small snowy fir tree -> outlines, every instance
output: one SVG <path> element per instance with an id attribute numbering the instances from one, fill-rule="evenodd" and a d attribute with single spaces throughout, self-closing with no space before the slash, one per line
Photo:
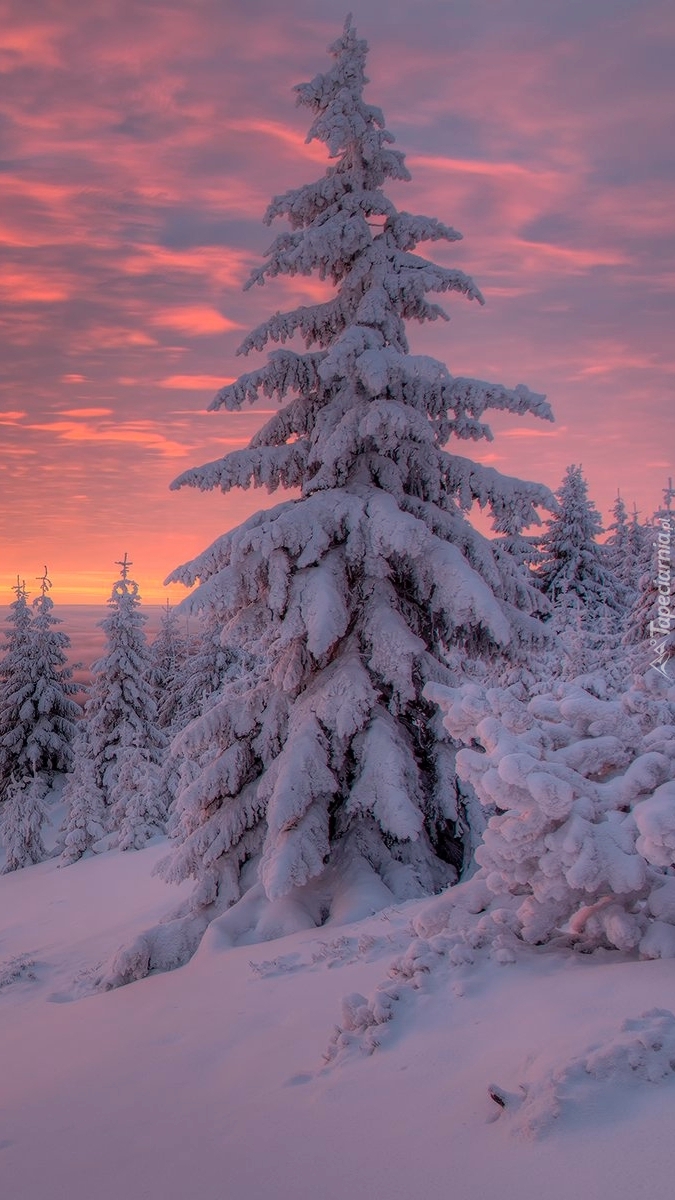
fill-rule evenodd
<path id="1" fill-rule="evenodd" d="M 639 590 L 641 580 L 643 575 L 648 572 L 651 565 L 652 555 L 652 544 L 651 523 L 642 524 L 639 520 L 639 515 L 636 504 L 634 503 L 629 526 L 629 558 L 634 567 L 634 575 L 632 581 L 632 585 L 635 591 Z"/>
<path id="2" fill-rule="evenodd" d="M 121 578 L 114 584 L 109 602 L 110 613 L 100 624 L 106 636 L 105 655 L 93 665 L 90 696 L 85 707 L 86 737 L 82 742 L 83 752 L 91 757 L 94 784 L 92 795 L 94 828 L 97 828 L 101 796 L 106 810 L 108 828 L 115 833 L 120 849 L 141 848 L 149 838 L 162 831 L 166 815 L 159 779 L 159 767 L 165 747 L 164 736 L 157 723 L 157 712 L 151 681 L 152 661 L 143 626 L 147 619 L 141 611 L 138 583 L 129 578 L 130 563 L 126 554 L 121 562 Z"/>
<path id="3" fill-rule="evenodd" d="M 9 629 L 5 631 L 5 649 L 0 665 L 0 802 L 4 799 L 8 785 L 16 773 L 18 760 L 23 744 L 21 712 L 25 700 L 29 697 L 31 689 L 32 622 L 25 582 L 18 577 L 13 589 L 16 599 L 10 604 L 8 619 Z"/>
<path id="4" fill-rule="evenodd" d="M 589 615 L 599 615 L 603 609 L 620 609 L 625 601 L 625 589 L 603 559 L 602 550 L 596 539 L 602 531 L 600 515 L 588 495 L 587 483 L 583 476 L 581 466 L 572 465 L 567 468 L 564 480 L 557 492 L 559 510 L 548 522 L 548 528 L 541 541 L 542 559 L 538 568 L 539 585 L 560 610 L 567 608 L 574 613 L 580 605 Z"/>
<path id="5" fill-rule="evenodd" d="M 4 874 L 42 861 L 48 856 L 41 834 L 47 817 L 45 799 L 48 789 L 44 776 L 36 773 L 29 775 L 26 771 L 11 778 L 5 793 L 5 800 L 0 811 L 0 837 L 5 853 Z"/>
<path id="6" fill-rule="evenodd" d="M 72 671 L 67 665 L 66 651 L 70 644 L 68 637 L 54 628 L 57 623 L 49 594 L 51 585 L 46 568 L 40 580 L 40 594 L 34 602 L 32 618 L 28 610 L 25 586 L 17 581 L 17 599 L 12 607 L 14 629 L 3 665 L 3 699 L 6 703 L 0 705 L 11 725 L 2 738 L 4 769 L 8 778 L 2 816 L 2 837 L 7 857 L 7 870 L 42 860 L 45 854 L 41 831 L 46 813 L 44 801 L 56 773 L 69 770 L 72 764 L 72 744 L 80 709 L 71 697 L 77 689 L 72 680 Z"/>
<path id="7" fill-rule="evenodd" d="M 21 715 L 24 702 L 31 694 L 32 623 L 25 583 L 18 578 L 14 590 L 17 599 L 11 604 L 9 616 L 10 629 L 5 633 L 6 642 L 5 651 L 0 668 L 0 837 L 5 853 L 5 873 L 42 860 L 47 855 L 41 836 L 46 815 L 44 800 L 46 789 L 44 781 L 37 778 L 22 753 L 25 749 L 24 726 Z"/>
<path id="8" fill-rule="evenodd" d="M 262 366 L 221 390 L 211 408 L 235 410 L 262 397 L 290 398 L 253 439 L 249 448 L 183 474 L 173 485 L 206 489 L 257 486 L 299 488 L 301 496 L 255 515 L 171 576 L 189 586 L 201 582 L 188 604 L 219 625 L 222 645 L 239 647 L 257 665 L 241 670 L 179 736 L 177 749 L 191 765 L 178 796 L 172 830 L 177 846 L 163 869 L 167 880 L 195 879 L 194 905 L 213 914 L 250 890 L 248 923 L 262 935 L 323 920 L 340 890 L 359 883 L 369 905 L 438 889 L 457 876 L 465 830 L 455 791 L 454 752 L 422 690 L 428 680 L 450 681 L 446 650 L 459 645 L 467 654 L 512 657 L 540 633 L 540 597 L 513 556 L 496 553 L 464 516 L 474 503 L 487 507 L 497 525 L 507 511 L 512 534 L 539 521 L 537 506 L 556 506 L 547 488 L 506 477 L 444 449 L 449 439 L 491 438 L 484 411 L 494 409 L 552 419 L 548 404 L 521 384 L 513 388 L 452 376 L 442 362 L 409 353 L 404 323 L 446 317 L 428 293 L 456 293 L 483 303 L 474 282 L 459 270 L 437 266 L 414 252 L 420 241 L 456 241 L 461 235 L 435 219 L 398 211 L 382 190 L 385 181 L 410 178 L 380 110 L 363 101 L 366 46 L 349 22 L 333 48 L 331 69 L 297 88 L 298 101 L 315 115 L 308 137 L 324 142 L 333 161 L 320 180 L 273 199 L 265 221 L 286 216 L 291 230 L 278 236 L 250 283 L 314 273 L 337 287 L 333 299 L 273 316 L 243 341 L 241 354 L 302 337 L 308 352 L 279 349 Z"/>
<path id="9" fill-rule="evenodd" d="M 176 736 L 219 699 L 225 687 L 232 688 L 237 680 L 249 676 L 258 659 L 244 649 L 223 644 L 220 623 L 211 615 L 208 619 L 199 622 L 199 628 L 190 636 L 188 653 L 176 674 L 173 692 L 165 710 L 171 712 L 171 721 L 168 730 L 174 735 L 162 768 L 162 786 L 166 794 L 170 817 L 169 831 L 175 824 L 174 801 L 181 790 L 200 773 L 198 764 L 193 762 L 184 739 Z"/>
<path id="10" fill-rule="evenodd" d="M 150 648 L 151 652 L 152 666 L 150 678 L 156 695 L 159 725 L 163 728 L 172 728 L 176 722 L 180 701 L 180 691 L 182 679 L 182 669 L 188 655 L 188 641 L 182 630 L 179 616 L 168 600 L 162 613 L 159 631 Z"/>
<path id="11" fill-rule="evenodd" d="M 65 808 L 65 817 L 62 829 L 62 861 L 66 864 L 77 861 L 88 851 L 95 849 L 97 842 L 104 838 L 108 821 L 104 794 L 97 785 L 95 768 L 88 737 L 86 716 L 80 725 L 74 744 L 74 767 L 67 779 L 62 798 Z"/>
<path id="12" fill-rule="evenodd" d="M 37 749 L 30 755 L 36 771 L 47 772 L 50 779 L 54 771 L 69 771 L 73 760 L 72 745 L 76 730 L 76 723 L 81 716 L 80 706 L 72 699 L 78 689 L 72 678 L 72 669 L 68 666 L 67 651 L 70 647 L 70 638 L 64 633 L 54 627 L 61 622 L 54 614 L 54 606 L 49 594 L 51 584 L 46 569 L 40 580 L 40 594 L 33 602 L 32 632 L 34 689 L 32 699 L 34 718 L 33 740 Z"/>
<path id="13" fill-rule="evenodd" d="M 604 562 L 623 586 L 627 597 L 634 598 L 639 576 L 638 545 L 622 496 L 618 493 L 612 509 L 612 521 L 607 529 L 608 536 L 604 544 Z"/>
<path id="14" fill-rule="evenodd" d="M 181 729 L 200 713 L 207 698 L 220 688 L 222 681 L 219 637 L 220 631 L 212 621 L 212 628 L 206 629 L 204 622 L 197 618 L 185 642 L 185 653 L 174 674 L 171 694 L 160 701 L 159 709 L 162 726 L 174 733 Z"/>

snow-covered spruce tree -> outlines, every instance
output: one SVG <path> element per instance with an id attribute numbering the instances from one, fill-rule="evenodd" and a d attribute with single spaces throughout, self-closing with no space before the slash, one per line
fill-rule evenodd
<path id="1" fill-rule="evenodd" d="M 47 773 L 50 779 L 54 771 L 69 771 L 73 760 L 72 746 L 76 731 L 76 723 L 81 716 L 81 708 L 72 698 L 79 690 L 72 677 L 73 671 L 68 665 L 67 652 L 70 647 L 70 637 L 54 627 L 61 622 L 54 614 L 54 605 L 48 593 L 52 586 L 45 567 L 44 575 L 40 580 L 40 594 L 33 602 L 32 638 L 34 687 L 32 701 L 35 725 L 32 737 L 35 748 L 29 756 L 36 771 Z"/>
<path id="2" fill-rule="evenodd" d="M 536 571 L 537 578 L 553 606 L 553 628 L 560 636 L 558 648 L 543 674 L 571 680 L 596 677 L 602 671 L 610 691 L 623 688 L 625 674 L 620 647 L 625 613 L 631 597 L 630 591 L 612 570 L 607 558 L 608 550 L 594 539 L 602 530 L 599 513 L 587 493 L 587 485 L 579 466 L 570 466 L 558 491 L 559 511 L 548 523 L 548 530 L 541 542 L 542 556 Z"/>
<path id="3" fill-rule="evenodd" d="M 211 613 L 205 620 L 198 614 L 186 642 L 186 654 L 176 673 L 171 703 L 171 719 L 167 727 L 174 733 L 183 728 L 202 712 L 222 687 L 232 663 L 233 655 L 229 649 L 221 644 L 221 625 Z"/>
<path id="4" fill-rule="evenodd" d="M 5 798 L 6 790 L 16 770 L 17 759 L 22 743 L 20 713 L 25 699 L 30 695 L 31 683 L 30 673 L 32 628 L 31 614 L 25 582 L 17 576 L 17 582 L 13 588 L 16 598 L 9 607 L 8 622 L 9 628 L 4 632 L 5 642 L 4 653 L 0 663 L 0 802 Z"/>
<path id="5" fill-rule="evenodd" d="M 558 512 L 547 522 L 548 528 L 540 543 L 543 556 L 538 567 L 538 578 L 543 591 L 560 609 L 569 606 L 575 609 L 580 605 L 590 614 L 606 608 L 619 610 L 626 600 L 626 590 L 603 559 L 603 552 L 596 538 L 603 531 L 600 516 L 593 502 L 589 499 L 587 483 L 583 476 L 581 466 L 572 465 L 567 468 L 562 484 L 556 493 L 559 504 Z"/>
<path id="6" fill-rule="evenodd" d="M 32 624 L 25 582 L 18 577 L 14 590 L 17 599 L 10 606 L 9 618 L 10 629 L 5 632 L 6 643 L 4 656 L 0 664 L 0 802 L 0 841 L 5 852 L 5 872 L 11 871 L 41 860 L 47 855 L 41 835 L 46 816 L 44 798 L 47 789 L 44 780 L 37 779 L 22 752 L 25 748 L 25 727 L 21 716 L 24 701 L 31 696 Z"/>
<path id="7" fill-rule="evenodd" d="M 181 628 L 180 620 L 176 611 L 167 600 L 161 619 L 160 628 L 150 648 L 152 664 L 150 679 L 154 689 L 157 702 L 158 722 L 162 728 L 171 728 L 175 722 L 179 700 L 182 667 L 188 655 L 188 641 Z"/>
<path id="8" fill-rule="evenodd" d="M 17 581 L 17 599 L 12 606 L 12 620 L 14 625 L 3 667 L 3 708 L 8 726 L 2 738 L 4 770 L 6 775 L 5 800 L 2 811 L 2 840 L 6 850 L 6 869 L 10 870 L 39 861 L 46 855 L 41 835 L 45 815 L 44 800 L 57 772 L 68 771 L 72 764 L 72 744 L 80 709 L 71 696 L 77 690 L 65 655 L 70 643 L 68 636 L 54 628 L 58 622 L 53 612 L 53 603 L 48 594 L 51 585 L 46 568 L 40 582 L 40 594 L 33 603 L 33 616 L 28 610 L 25 586 Z"/>
<path id="9" fill-rule="evenodd" d="M 404 322 L 445 316 L 426 294 L 454 292 L 483 302 L 471 278 L 414 254 L 419 241 L 454 241 L 461 235 L 434 219 L 399 212 L 381 190 L 385 181 L 410 178 L 380 111 L 363 101 L 365 46 L 349 22 L 333 48 L 331 70 L 298 87 L 298 101 L 315 114 L 308 138 L 324 141 L 333 160 L 322 179 L 273 199 L 265 220 L 286 216 L 292 229 L 278 236 L 250 283 L 314 272 L 337 286 L 333 300 L 273 316 L 243 341 L 242 354 L 301 336 L 308 352 L 282 349 L 218 394 L 211 408 L 234 410 L 263 396 L 290 399 L 253 439 L 249 448 L 181 475 L 174 488 L 299 487 L 302 496 L 257 514 L 170 577 L 198 588 L 188 603 L 218 619 L 223 643 L 244 647 L 268 665 L 240 674 L 178 738 L 180 750 L 198 769 L 178 796 L 173 831 L 176 846 L 163 871 L 168 880 L 196 879 L 194 906 L 216 913 L 250 889 L 247 921 L 267 933 L 287 927 L 266 908 L 270 900 L 293 921 L 320 922 L 340 887 L 368 875 L 380 901 L 436 889 L 455 878 L 462 855 L 462 813 L 457 810 L 453 750 L 422 691 L 428 680 L 449 681 L 445 648 L 460 645 L 470 654 L 511 655 L 542 629 L 535 617 L 539 598 L 514 559 L 494 556 L 489 540 L 475 532 L 463 514 L 477 501 L 498 520 L 508 510 L 521 530 L 538 520 L 536 506 L 555 504 L 546 488 L 508 478 L 443 449 L 450 438 L 490 438 L 483 414 L 489 408 L 552 418 L 546 402 L 521 385 L 514 389 L 452 376 L 441 362 L 409 353 Z"/>
<path id="10" fill-rule="evenodd" d="M 41 595 L 34 601 L 32 615 L 28 606 L 25 584 L 18 581 L 15 589 L 18 598 L 10 607 L 10 622 L 14 626 L 7 636 L 6 653 L 0 665 L 0 730 L 3 783 L 11 776 L 43 774 L 50 785 L 54 771 L 68 771 L 72 761 L 71 746 L 81 708 L 70 698 L 77 690 L 67 663 L 66 651 L 70 644 L 69 636 L 53 628 L 58 622 L 53 613 L 53 603 L 48 594 L 51 584 L 46 573 L 41 579 Z"/>
<path id="11" fill-rule="evenodd" d="M 175 822 L 174 802 L 178 794 L 199 775 L 204 764 L 194 761 L 184 740 L 176 735 L 218 700 L 226 687 L 230 689 L 244 676 L 248 679 L 252 670 L 258 663 L 258 658 L 244 648 L 222 643 L 220 622 L 211 613 L 206 621 L 199 621 L 199 628 L 190 635 L 189 652 L 178 670 L 170 700 L 171 721 L 165 728 L 173 736 L 162 767 L 162 786 L 167 798 L 171 829 Z"/>
<path id="12" fill-rule="evenodd" d="M 165 747 L 165 738 L 157 722 L 157 710 L 151 682 L 152 661 L 144 630 L 146 616 L 142 613 L 138 584 L 129 577 L 130 564 L 126 554 L 120 564 L 122 577 L 114 584 L 109 602 L 110 613 L 100 624 L 106 636 L 105 655 L 93 665 L 90 695 L 85 707 L 86 732 L 81 749 L 92 758 L 96 825 L 101 796 L 106 812 L 108 829 L 114 833 L 120 849 L 141 848 L 149 838 L 162 831 L 166 813 L 159 780 L 159 767 Z M 73 810 L 66 832 L 66 842 L 76 819 Z"/>
<path id="13" fill-rule="evenodd" d="M 88 739 L 87 719 L 81 722 L 74 744 L 74 767 L 67 780 L 62 796 L 65 808 L 65 820 L 61 831 L 62 863 L 67 864 L 77 861 L 88 851 L 94 850 L 97 842 L 105 837 L 108 820 L 104 796 L 97 784 L 94 763 Z"/>
<path id="14" fill-rule="evenodd" d="M 634 566 L 635 574 L 632 582 L 635 590 L 639 590 L 641 578 L 651 567 L 652 554 L 652 542 L 651 523 L 642 524 L 639 520 L 639 515 L 636 504 L 634 503 L 629 526 L 629 534 L 630 558 Z"/>
<path id="15" fill-rule="evenodd" d="M 627 598 L 634 599 L 639 576 L 638 545 L 622 496 L 618 492 L 612 508 L 612 520 L 607 529 L 608 536 L 604 544 L 603 551 L 605 563 L 624 588 Z"/>
<path id="16" fill-rule="evenodd" d="M 5 864 L 2 872 L 7 873 L 42 861 L 48 856 L 42 835 L 47 816 L 45 800 L 48 790 L 48 785 L 44 776 L 36 773 L 31 775 L 27 773 L 13 775 L 6 790 L 4 802 L 0 811 L 0 841 L 5 852 Z"/>

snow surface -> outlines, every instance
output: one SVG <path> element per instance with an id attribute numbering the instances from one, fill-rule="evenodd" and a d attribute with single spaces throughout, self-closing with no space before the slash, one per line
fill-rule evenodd
<path id="1" fill-rule="evenodd" d="M 150 872 L 167 847 L 159 840 L 133 855 L 114 850 L 61 868 L 55 859 L 0 877 L 0 1056 L 4 1096 L 0 1112 L 0 1187 L 7 1200 L 311 1200 L 433 1200 L 455 1196 L 468 1200 L 569 1200 L 618 1200 L 671 1195 L 675 1157 L 672 1128 L 675 1081 L 674 965 L 672 961 L 629 961 L 616 951 L 583 955 L 528 949 L 510 966 L 477 954 L 474 962 L 418 961 L 416 970 L 390 975 L 393 960 L 412 962 L 417 944 L 411 922 L 423 928 L 429 900 L 398 905 L 356 923 L 297 933 L 266 945 L 229 947 L 214 924 L 188 966 L 105 993 L 94 986 L 109 954 L 167 913 L 167 895 L 179 903 L 187 887 L 170 889 Z M 360 1005 L 386 977 L 391 979 L 391 1018 L 366 1039 L 358 1033 Z M 327 1062 L 329 1046 L 350 1015 L 354 1031 Z"/>

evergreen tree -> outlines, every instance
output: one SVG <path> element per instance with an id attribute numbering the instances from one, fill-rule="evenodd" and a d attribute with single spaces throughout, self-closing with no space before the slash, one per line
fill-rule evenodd
<path id="1" fill-rule="evenodd" d="M 664 503 L 654 516 L 653 522 L 645 529 L 648 535 L 643 544 L 643 570 L 634 604 L 627 617 L 623 643 L 632 652 L 630 658 L 635 669 L 644 672 L 652 668 L 669 680 L 675 679 L 675 601 L 673 597 L 673 568 L 675 537 L 675 515 L 672 509 L 672 503 L 675 493 L 670 478 L 664 492 Z"/>
<path id="2" fill-rule="evenodd" d="M 44 776 L 36 773 L 30 774 L 26 772 L 13 774 L 7 787 L 4 802 L 0 811 L 0 840 L 5 851 L 4 874 L 42 861 L 48 856 L 42 837 L 42 832 L 47 816 L 45 802 L 48 786 Z"/>
<path id="3" fill-rule="evenodd" d="M 612 520 L 607 530 L 608 536 L 604 544 L 604 560 L 606 565 L 623 586 L 627 597 L 633 596 L 636 587 L 639 568 L 636 555 L 636 542 L 623 498 L 618 492 L 612 508 Z"/>
<path id="4" fill-rule="evenodd" d="M 633 568 L 634 573 L 631 582 L 635 591 L 639 590 L 642 577 L 650 569 L 652 553 L 652 535 L 650 522 L 644 525 L 640 523 L 637 507 L 634 503 L 629 526 L 629 555 Z"/>
<path id="5" fill-rule="evenodd" d="M 162 787 L 167 797 L 171 829 L 174 823 L 173 805 L 177 794 L 199 775 L 199 766 L 192 762 L 184 738 L 176 736 L 217 701 L 225 686 L 233 686 L 236 681 L 249 674 L 257 663 L 256 658 L 244 649 L 222 644 L 220 623 L 211 615 L 210 619 L 199 622 L 199 628 L 190 638 L 188 654 L 177 671 L 173 692 L 167 700 L 171 715 L 169 730 L 174 736 L 162 767 Z"/>
<path id="6" fill-rule="evenodd" d="M 507 508 L 492 520 L 496 536 L 491 540 L 491 547 L 497 567 L 508 591 L 506 597 L 511 604 L 517 608 L 527 611 L 531 608 L 531 589 L 537 582 L 535 571 L 543 556 L 539 546 L 540 536 L 523 534 L 520 514 L 517 509 L 513 511 Z M 537 605 L 538 613 L 541 617 L 550 616 L 550 605 L 542 595 Z M 513 561 L 524 569 L 520 572 L 513 572 Z M 541 525 L 541 521 L 537 513 L 535 524 Z"/>
<path id="7" fill-rule="evenodd" d="M 55 628 L 61 622 L 54 616 L 54 605 L 48 593 L 52 586 L 45 567 L 44 575 L 40 580 L 40 595 L 33 601 L 32 646 L 34 691 L 31 698 L 34 724 L 30 757 L 35 771 L 47 772 L 50 780 L 54 771 L 69 771 L 73 762 L 72 745 L 76 730 L 76 723 L 81 716 L 80 706 L 72 699 L 79 689 L 72 679 L 73 671 L 67 664 L 67 651 L 70 647 L 70 637 Z"/>
<path id="8" fill-rule="evenodd" d="M 33 603 L 33 615 L 28 607 L 25 583 L 18 580 L 14 589 L 17 598 L 10 607 L 9 621 L 13 628 L 7 635 L 5 655 L 0 666 L 0 715 L 1 787 L 12 777 L 44 774 L 49 786 L 55 771 L 68 771 L 72 762 L 72 743 L 80 708 L 71 698 L 78 688 L 72 681 L 72 671 L 67 665 L 66 651 L 70 644 L 69 636 L 53 628 L 59 622 L 53 613 L 53 603 L 48 594 L 51 584 L 46 573 L 41 579 L 41 594 Z"/>
<path id="9" fill-rule="evenodd" d="M 568 608 L 574 613 L 579 606 L 590 615 L 600 615 L 603 609 L 620 609 L 626 596 L 626 590 L 603 560 L 601 548 L 596 540 L 602 529 L 600 516 L 593 502 L 589 499 L 587 484 L 583 476 L 581 466 L 571 465 L 567 469 L 562 483 L 556 494 L 559 504 L 558 512 L 548 521 L 548 529 L 541 540 L 543 556 L 538 568 L 539 583 L 546 595 L 560 608 Z"/>
<path id="10" fill-rule="evenodd" d="M 223 638 L 222 623 L 214 612 L 197 614 L 201 617 L 196 628 L 190 635 L 187 655 L 176 674 L 174 713 L 171 727 L 174 732 L 181 730 L 209 707 L 225 685 L 250 670 L 256 658 L 240 646 L 228 644 Z"/>
<path id="11" fill-rule="evenodd" d="M 13 590 L 16 598 L 10 606 L 8 618 L 9 627 L 5 632 L 5 646 L 3 658 L 0 662 L 0 801 L 4 800 L 9 783 L 16 774 L 19 757 L 24 743 L 21 710 L 31 691 L 30 671 L 32 634 L 31 614 L 25 582 L 18 577 Z"/>
<path id="12" fill-rule="evenodd" d="M 63 794 L 63 800 L 66 814 L 62 830 L 62 859 L 65 864 L 75 862 L 105 836 L 108 821 L 104 794 L 97 784 L 95 768 L 88 735 L 88 723 L 86 717 L 81 723 L 74 745 L 74 767 L 67 779 Z"/>
<path id="13" fill-rule="evenodd" d="M 181 630 L 177 613 L 167 600 L 162 616 L 159 631 L 151 646 L 152 667 L 150 677 L 157 699 L 158 722 L 162 728 L 172 728 L 176 719 L 180 694 L 181 670 L 188 655 L 188 647 L 187 640 Z"/>
<path id="14" fill-rule="evenodd" d="M 517 657 L 519 647 L 540 634 L 540 598 L 512 556 L 496 553 L 464 516 L 476 501 L 498 521 L 508 511 L 513 533 L 537 521 L 536 506 L 554 504 L 548 489 L 508 478 L 444 449 L 448 440 L 490 438 L 483 414 L 490 408 L 552 419 L 543 396 L 450 375 L 444 364 L 409 352 L 404 321 L 435 320 L 446 315 L 426 294 L 452 292 L 483 302 L 472 280 L 458 270 L 438 266 L 414 253 L 419 241 L 457 241 L 459 233 L 433 219 L 398 211 L 382 190 L 383 183 L 410 178 L 380 110 L 363 101 L 365 46 L 349 22 L 331 50 L 334 62 L 328 72 L 297 88 L 298 101 L 315 115 L 308 137 L 325 143 L 333 162 L 319 181 L 274 198 L 265 219 L 287 216 L 292 230 L 278 236 L 249 285 L 279 276 L 316 273 L 337 286 L 333 300 L 275 315 L 250 334 L 241 347 L 242 354 L 301 336 L 308 351 L 275 350 L 265 365 L 221 390 L 211 408 L 234 410 L 263 396 L 292 397 L 252 440 L 249 448 L 185 473 L 173 485 L 228 491 L 235 486 L 298 487 L 302 495 L 252 517 L 171 576 L 189 585 L 201 582 L 189 605 L 219 624 L 221 645 L 240 647 L 251 659 L 176 740 L 191 768 L 179 794 L 172 829 L 177 848 L 163 868 L 166 879 L 196 879 L 195 906 L 228 906 L 249 886 L 263 902 L 294 894 L 309 921 L 320 921 L 328 887 L 327 862 L 345 879 L 353 869 L 380 874 L 379 895 L 410 896 L 454 880 L 462 856 L 463 816 L 456 793 L 453 750 L 422 690 L 428 680 L 450 681 L 445 650 L 459 645 L 468 653 Z M 320 877 L 324 882 L 321 903 L 307 885 Z"/>
<path id="15" fill-rule="evenodd" d="M 2 671 L 3 684 L 0 708 L 3 729 L 2 752 L 5 803 L 3 807 L 1 833 L 7 856 L 6 869 L 11 870 L 41 860 L 45 854 L 41 831 L 46 814 L 44 801 L 56 771 L 68 771 L 72 764 L 72 744 L 80 709 L 71 697 L 77 689 L 72 680 L 72 671 L 67 665 L 66 651 L 70 644 L 69 637 L 53 628 L 58 622 L 53 612 L 53 603 L 48 594 L 51 585 L 46 568 L 40 582 L 40 594 L 34 602 L 32 618 L 28 607 L 25 586 L 17 578 L 16 600 L 11 607 L 11 619 L 14 629 L 10 634 Z"/>
<path id="16" fill-rule="evenodd" d="M 140 848 L 148 838 L 161 831 L 166 814 L 159 783 L 159 767 L 166 742 L 157 722 L 157 711 L 151 681 L 152 661 L 143 626 L 148 618 L 141 611 L 138 584 L 129 577 L 130 563 L 125 555 L 120 564 L 122 577 L 114 584 L 109 602 L 110 613 L 100 624 L 106 635 L 105 655 L 94 664 L 90 696 L 85 707 L 86 733 L 85 752 L 91 756 L 93 779 L 92 801 L 96 810 L 92 817 L 96 828 L 102 796 L 109 828 L 115 831 L 121 848 Z"/>

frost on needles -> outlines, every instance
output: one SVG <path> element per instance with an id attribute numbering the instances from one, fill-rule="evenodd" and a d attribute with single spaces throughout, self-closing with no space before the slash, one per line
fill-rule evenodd
<path id="1" fill-rule="evenodd" d="M 172 486 L 228 491 L 235 487 L 298 488 L 301 496 L 258 513 L 173 573 L 171 580 L 199 586 L 188 603 L 220 623 L 222 643 L 246 648 L 249 660 L 173 743 L 184 770 L 171 825 L 175 848 L 162 869 L 167 880 L 195 879 L 194 907 L 217 913 L 247 894 L 253 921 L 284 897 L 295 905 L 293 920 L 321 921 L 347 879 L 368 879 L 381 897 L 403 898 L 438 889 L 457 878 L 467 824 L 455 776 L 453 746 L 433 705 L 422 697 L 426 683 L 451 683 L 450 652 L 514 659 L 542 630 L 538 617 L 546 603 L 515 557 L 495 550 L 464 515 L 476 503 L 491 513 L 495 528 L 515 533 L 539 521 L 537 507 L 556 507 L 547 488 L 500 475 L 444 448 L 449 441 L 491 439 L 484 417 L 488 408 L 553 419 L 542 395 L 451 375 L 443 362 L 409 352 L 405 322 L 448 319 L 432 297 L 451 292 L 483 302 L 475 283 L 460 270 L 438 265 L 415 253 L 419 242 L 456 241 L 461 235 L 438 220 L 397 210 L 382 189 L 386 181 L 410 178 L 380 110 L 363 101 L 366 46 L 349 22 L 331 50 L 333 66 L 297 88 L 298 102 L 314 114 L 308 137 L 325 143 L 331 161 L 322 179 L 274 198 L 264 220 L 286 217 L 291 228 L 277 237 L 247 286 L 286 276 L 315 274 L 335 284 L 333 299 L 272 316 L 245 339 L 240 354 L 279 344 L 264 364 L 221 390 L 210 407 L 233 411 L 262 397 L 276 397 L 283 405 L 243 450 L 186 472 Z M 295 338 L 305 341 L 304 354 L 287 346 Z"/>

